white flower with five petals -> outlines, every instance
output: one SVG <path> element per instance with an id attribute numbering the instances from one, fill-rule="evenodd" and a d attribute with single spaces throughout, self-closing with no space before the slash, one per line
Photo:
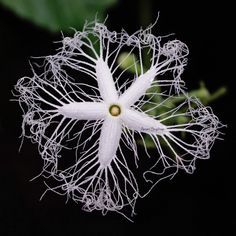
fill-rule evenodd
<path id="1" fill-rule="evenodd" d="M 33 69 L 33 77 L 24 77 L 20 79 L 15 87 L 19 94 L 19 101 L 24 113 L 23 126 L 23 135 L 38 143 L 40 154 L 44 161 L 42 176 L 56 180 L 59 184 L 48 189 L 60 194 L 64 194 L 76 201 L 83 203 L 83 209 L 88 211 L 101 210 L 104 214 L 108 211 L 115 211 L 121 213 L 124 207 L 130 206 L 133 214 L 137 198 L 145 196 L 161 179 L 174 176 L 180 168 L 189 173 L 194 172 L 196 159 L 205 159 L 209 157 L 209 152 L 215 140 L 218 136 L 220 124 L 217 118 L 210 109 L 205 107 L 195 98 L 188 97 L 182 88 L 184 84 L 180 77 L 187 62 L 188 49 L 185 44 L 177 40 L 162 42 L 165 37 L 155 37 L 151 32 L 152 26 L 144 30 L 140 30 L 129 36 L 124 30 L 120 33 L 109 31 L 104 24 L 94 22 L 86 24 L 82 32 L 76 32 L 73 38 L 65 37 L 62 41 L 62 46 L 57 54 L 46 57 L 43 66 L 37 66 L 38 72 Z M 126 71 L 121 71 L 117 59 L 121 52 L 129 50 L 128 56 L 136 54 L 139 59 L 134 59 L 135 74 L 134 79 L 130 79 L 130 74 Z M 146 193 L 141 193 L 136 175 L 130 166 L 139 167 L 139 163 L 146 160 L 149 164 L 148 169 L 142 172 L 141 176 L 148 186 Z M 144 72 L 143 63 L 143 58 L 146 53 L 151 54 L 150 68 Z M 147 137 L 154 143 L 156 154 L 151 154 L 146 145 Z M 76 157 L 65 156 L 65 150 L 75 149 Z M 165 106 L 165 112 L 157 115 L 152 115 L 152 111 Z M 154 103 L 151 99 L 157 94 L 163 98 L 160 102 Z M 173 97 L 179 102 L 174 106 L 169 101 Z M 134 159 L 130 158 L 129 152 L 134 152 Z M 176 124 L 176 119 L 183 119 L 180 123 Z M 136 141 L 143 143 L 139 148 Z M 138 155 L 141 148 L 142 156 Z M 99 53 L 94 49 L 99 47 Z M 64 164 L 66 158 L 69 164 Z M 140 71 L 136 66 L 140 64 Z M 90 36 L 96 39 L 93 42 Z"/>

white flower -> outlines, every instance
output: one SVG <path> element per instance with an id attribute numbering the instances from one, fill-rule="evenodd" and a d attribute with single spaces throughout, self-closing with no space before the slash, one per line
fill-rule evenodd
<path id="1" fill-rule="evenodd" d="M 76 32 L 73 38 L 65 37 L 62 41 L 62 46 L 56 54 L 45 58 L 43 66 L 36 65 L 37 74 L 33 68 L 33 77 L 24 77 L 20 79 L 15 87 L 19 94 L 19 102 L 24 112 L 22 129 L 23 135 L 38 143 L 39 152 L 44 161 L 42 176 L 56 180 L 58 184 L 54 187 L 47 187 L 51 190 L 60 194 L 66 194 L 74 200 L 83 203 L 83 209 L 88 211 L 99 210 L 104 214 L 108 211 L 115 211 L 121 213 L 124 207 L 130 206 L 133 214 L 137 197 L 146 196 L 145 192 L 141 192 L 140 187 L 147 187 L 146 194 L 150 191 L 161 178 L 172 177 L 180 168 L 191 174 L 195 170 L 195 159 L 205 159 L 209 157 L 209 152 L 219 133 L 218 129 L 220 124 L 217 118 L 210 109 L 205 107 L 195 98 L 189 97 L 183 90 L 183 82 L 180 77 L 187 62 L 188 49 L 185 44 L 177 40 L 162 42 L 167 37 L 155 37 L 151 32 L 152 26 L 144 30 L 140 30 L 129 36 L 124 30 L 119 33 L 109 31 L 104 24 L 93 22 L 85 25 L 83 32 Z M 139 74 L 137 67 L 134 78 L 130 79 L 131 75 L 125 71 L 121 71 L 117 61 L 120 52 L 129 50 L 127 56 L 136 54 L 138 58 L 132 66 L 141 65 Z M 151 56 L 150 67 L 146 72 L 143 67 L 143 59 L 146 53 Z M 148 137 L 155 145 L 156 149 L 151 151 L 147 149 L 145 141 Z M 140 172 L 146 184 L 139 185 L 136 175 Z M 151 116 L 153 110 L 161 110 L 164 106 L 166 112 Z M 164 98 L 156 104 L 152 99 L 157 94 Z M 143 146 L 137 148 L 136 140 L 143 141 Z M 147 162 L 146 170 L 142 170 L 141 162 Z M 176 106 L 169 102 L 173 97 L 177 101 Z M 75 157 L 70 153 L 69 149 L 75 149 Z M 131 151 L 135 154 L 132 160 L 129 155 Z M 65 155 L 67 150 L 71 155 Z M 176 119 L 182 120 L 177 124 Z M 97 53 L 95 47 L 100 48 Z M 136 170 L 135 165 L 141 169 Z"/>

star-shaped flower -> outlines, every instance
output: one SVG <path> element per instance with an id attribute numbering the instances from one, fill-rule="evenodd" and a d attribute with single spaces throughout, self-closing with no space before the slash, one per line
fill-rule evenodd
<path id="1" fill-rule="evenodd" d="M 62 41 L 62 46 L 56 54 L 46 57 L 43 66 L 37 66 L 37 74 L 33 68 L 33 77 L 24 77 L 19 80 L 15 88 L 19 93 L 19 102 L 24 112 L 22 129 L 23 135 L 30 138 L 39 145 L 39 151 L 44 161 L 43 176 L 54 179 L 60 183 L 56 186 L 47 188 L 60 194 L 66 194 L 74 200 L 83 203 L 83 209 L 88 211 L 101 210 L 104 214 L 108 211 L 115 211 L 121 213 L 125 206 L 130 206 L 133 214 L 137 197 L 146 195 L 140 191 L 135 171 L 130 171 L 134 162 L 138 168 L 140 162 L 148 161 L 148 169 L 141 175 L 148 186 L 147 194 L 160 179 L 173 176 L 180 168 L 191 174 L 195 167 L 195 160 L 199 158 L 205 159 L 209 157 L 209 152 L 213 143 L 218 136 L 220 123 L 210 109 L 205 107 L 195 98 L 188 97 L 183 88 L 184 84 L 180 77 L 187 62 L 188 49 L 185 44 L 177 40 L 173 40 L 162 43 L 165 37 L 155 37 L 151 32 L 152 26 L 129 35 L 124 31 L 118 33 L 109 31 L 104 24 L 93 22 L 86 24 L 82 32 L 76 32 L 73 38 L 65 37 Z M 117 59 L 121 52 L 130 51 L 124 60 L 134 54 L 138 57 L 132 65 L 136 71 L 134 79 L 130 79 L 130 74 L 126 71 L 121 71 Z M 146 145 L 147 137 L 154 143 L 156 154 L 151 154 Z M 146 54 L 150 55 L 149 69 L 145 71 L 143 67 L 143 59 Z M 76 150 L 75 158 L 65 155 L 64 151 L 71 148 Z M 158 102 L 153 102 L 153 98 L 158 94 L 163 99 Z M 157 115 L 152 115 L 152 110 L 162 111 L 163 106 L 166 110 Z M 129 151 L 134 152 L 134 158 L 130 159 Z M 141 148 L 136 147 L 138 142 L 142 142 Z M 96 39 L 92 42 L 90 36 Z M 173 105 L 173 99 L 178 102 Z M 94 49 L 98 47 L 99 53 Z M 141 149 L 142 155 L 138 155 Z"/>

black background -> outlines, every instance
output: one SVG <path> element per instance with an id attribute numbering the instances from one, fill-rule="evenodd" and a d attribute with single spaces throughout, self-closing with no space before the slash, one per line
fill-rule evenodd
<path id="1" fill-rule="evenodd" d="M 197 162 L 197 171 L 192 175 L 180 173 L 171 181 L 162 181 L 151 193 L 148 197 L 137 201 L 135 222 L 131 223 L 119 215 L 110 213 L 104 217 L 98 212 L 88 213 L 81 211 L 80 206 L 70 201 L 65 205 L 65 198 L 49 193 L 42 201 L 38 200 L 45 189 L 42 178 L 33 182 L 28 181 L 41 171 L 41 161 L 37 151 L 37 146 L 31 144 L 29 140 L 25 141 L 22 149 L 19 153 L 22 113 L 17 103 L 8 101 L 13 97 L 11 91 L 14 85 L 19 78 L 30 73 L 28 62 L 31 56 L 47 55 L 53 53 L 56 46 L 51 42 L 59 40 L 61 35 L 49 33 L 16 16 L 1 6 L 0 11 L 0 235 L 144 235 L 205 235 L 236 235 L 235 198 L 233 192 L 235 188 L 235 172 L 234 165 L 236 141 L 235 116 L 235 87 L 233 69 L 234 54 L 233 35 L 235 30 L 232 24 L 233 18 L 230 12 L 231 7 L 224 1 L 215 2 L 211 4 L 198 1 L 190 1 L 186 3 L 179 1 L 171 3 L 170 1 L 146 1 L 144 6 L 151 9 L 151 13 L 142 22 L 153 22 L 160 10 L 160 18 L 153 34 L 167 34 L 175 32 L 177 38 L 185 42 L 190 48 L 189 63 L 183 77 L 190 89 L 197 88 L 199 80 L 204 80 L 211 91 L 223 85 L 228 86 L 228 95 L 212 104 L 215 114 L 219 116 L 220 120 L 229 126 L 225 130 L 224 141 L 217 141 L 212 151 L 210 160 Z M 108 22 L 111 29 L 116 30 L 124 28 L 130 33 L 138 29 L 141 24 L 138 11 L 140 1 L 122 1 L 108 11 L 109 18 Z"/>

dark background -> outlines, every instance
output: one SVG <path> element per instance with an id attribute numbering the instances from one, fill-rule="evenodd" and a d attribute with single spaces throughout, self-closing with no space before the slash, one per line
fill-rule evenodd
<path id="1" fill-rule="evenodd" d="M 38 201 L 45 189 L 42 178 L 31 183 L 29 180 L 40 172 L 42 165 L 37 150 L 37 145 L 32 145 L 29 140 L 25 141 L 22 149 L 19 154 L 22 113 L 17 103 L 8 101 L 13 98 L 11 91 L 14 85 L 19 78 L 30 73 L 28 62 L 31 56 L 47 55 L 53 53 L 56 46 L 51 42 L 59 40 L 61 35 L 50 33 L 31 24 L 19 18 L 9 11 L 0 6 L 0 173 L 0 235 L 145 235 L 196 235 L 200 236 L 217 235 L 236 235 L 235 198 L 233 192 L 235 188 L 235 172 L 234 165 L 236 141 L 234 112 L 235 108 L 235 77 L 231 69 L 235 67 L 231 62 L 234 48 L 233 41 L 234 27 L 230 24 L 234 21 L 228 4 L 224 1 L 207 5 L 203 2 L 197 1 L 190 1 L 186 3 L 179 1 L 172 2 L 162 1 L 145 1 L 143 7 L 143 11 L 150 9 L 152 13 L 143 18 L 141 23 L 138 9 L 143 2 L 137 1 L 122 1 L 108 11 L 109 18 L 108 23 L 110 29 L 117 30 L 124 28 L 130 33 L 134 32 L 142 24 L 153 22 L 160 10 L 160 18 L 158 24 L 155 28 L 154 34 L 167 34 L 175 32 L 177 38 L 185 42 L 190 48 L 189 63 L 183 78 L 190 89 L 197 88 L 199 80 L 204 80 L 211 92 L 223 85 L 228 86 L 228 94 L 219 100 L 211 104 L 215 113 L 223 123 L 229 125 L 225 130 L 224 141 L 216 141 L 211 153 L 211 159 L 206 161 L 198 161 L 196 172 L 192 175 L 180 173 L 171 181 L 163 181 L 155 188 L 147 198 L 138 200 L 136 208 L 137 215 L 132 224 L 119 215 L 110 213 L 104 217 L 98 212 L 88 213 L 81 211 L 80 206 L 70 201 L 65 205 L 65 198 L 49 193 L 42 201 Z"/>

